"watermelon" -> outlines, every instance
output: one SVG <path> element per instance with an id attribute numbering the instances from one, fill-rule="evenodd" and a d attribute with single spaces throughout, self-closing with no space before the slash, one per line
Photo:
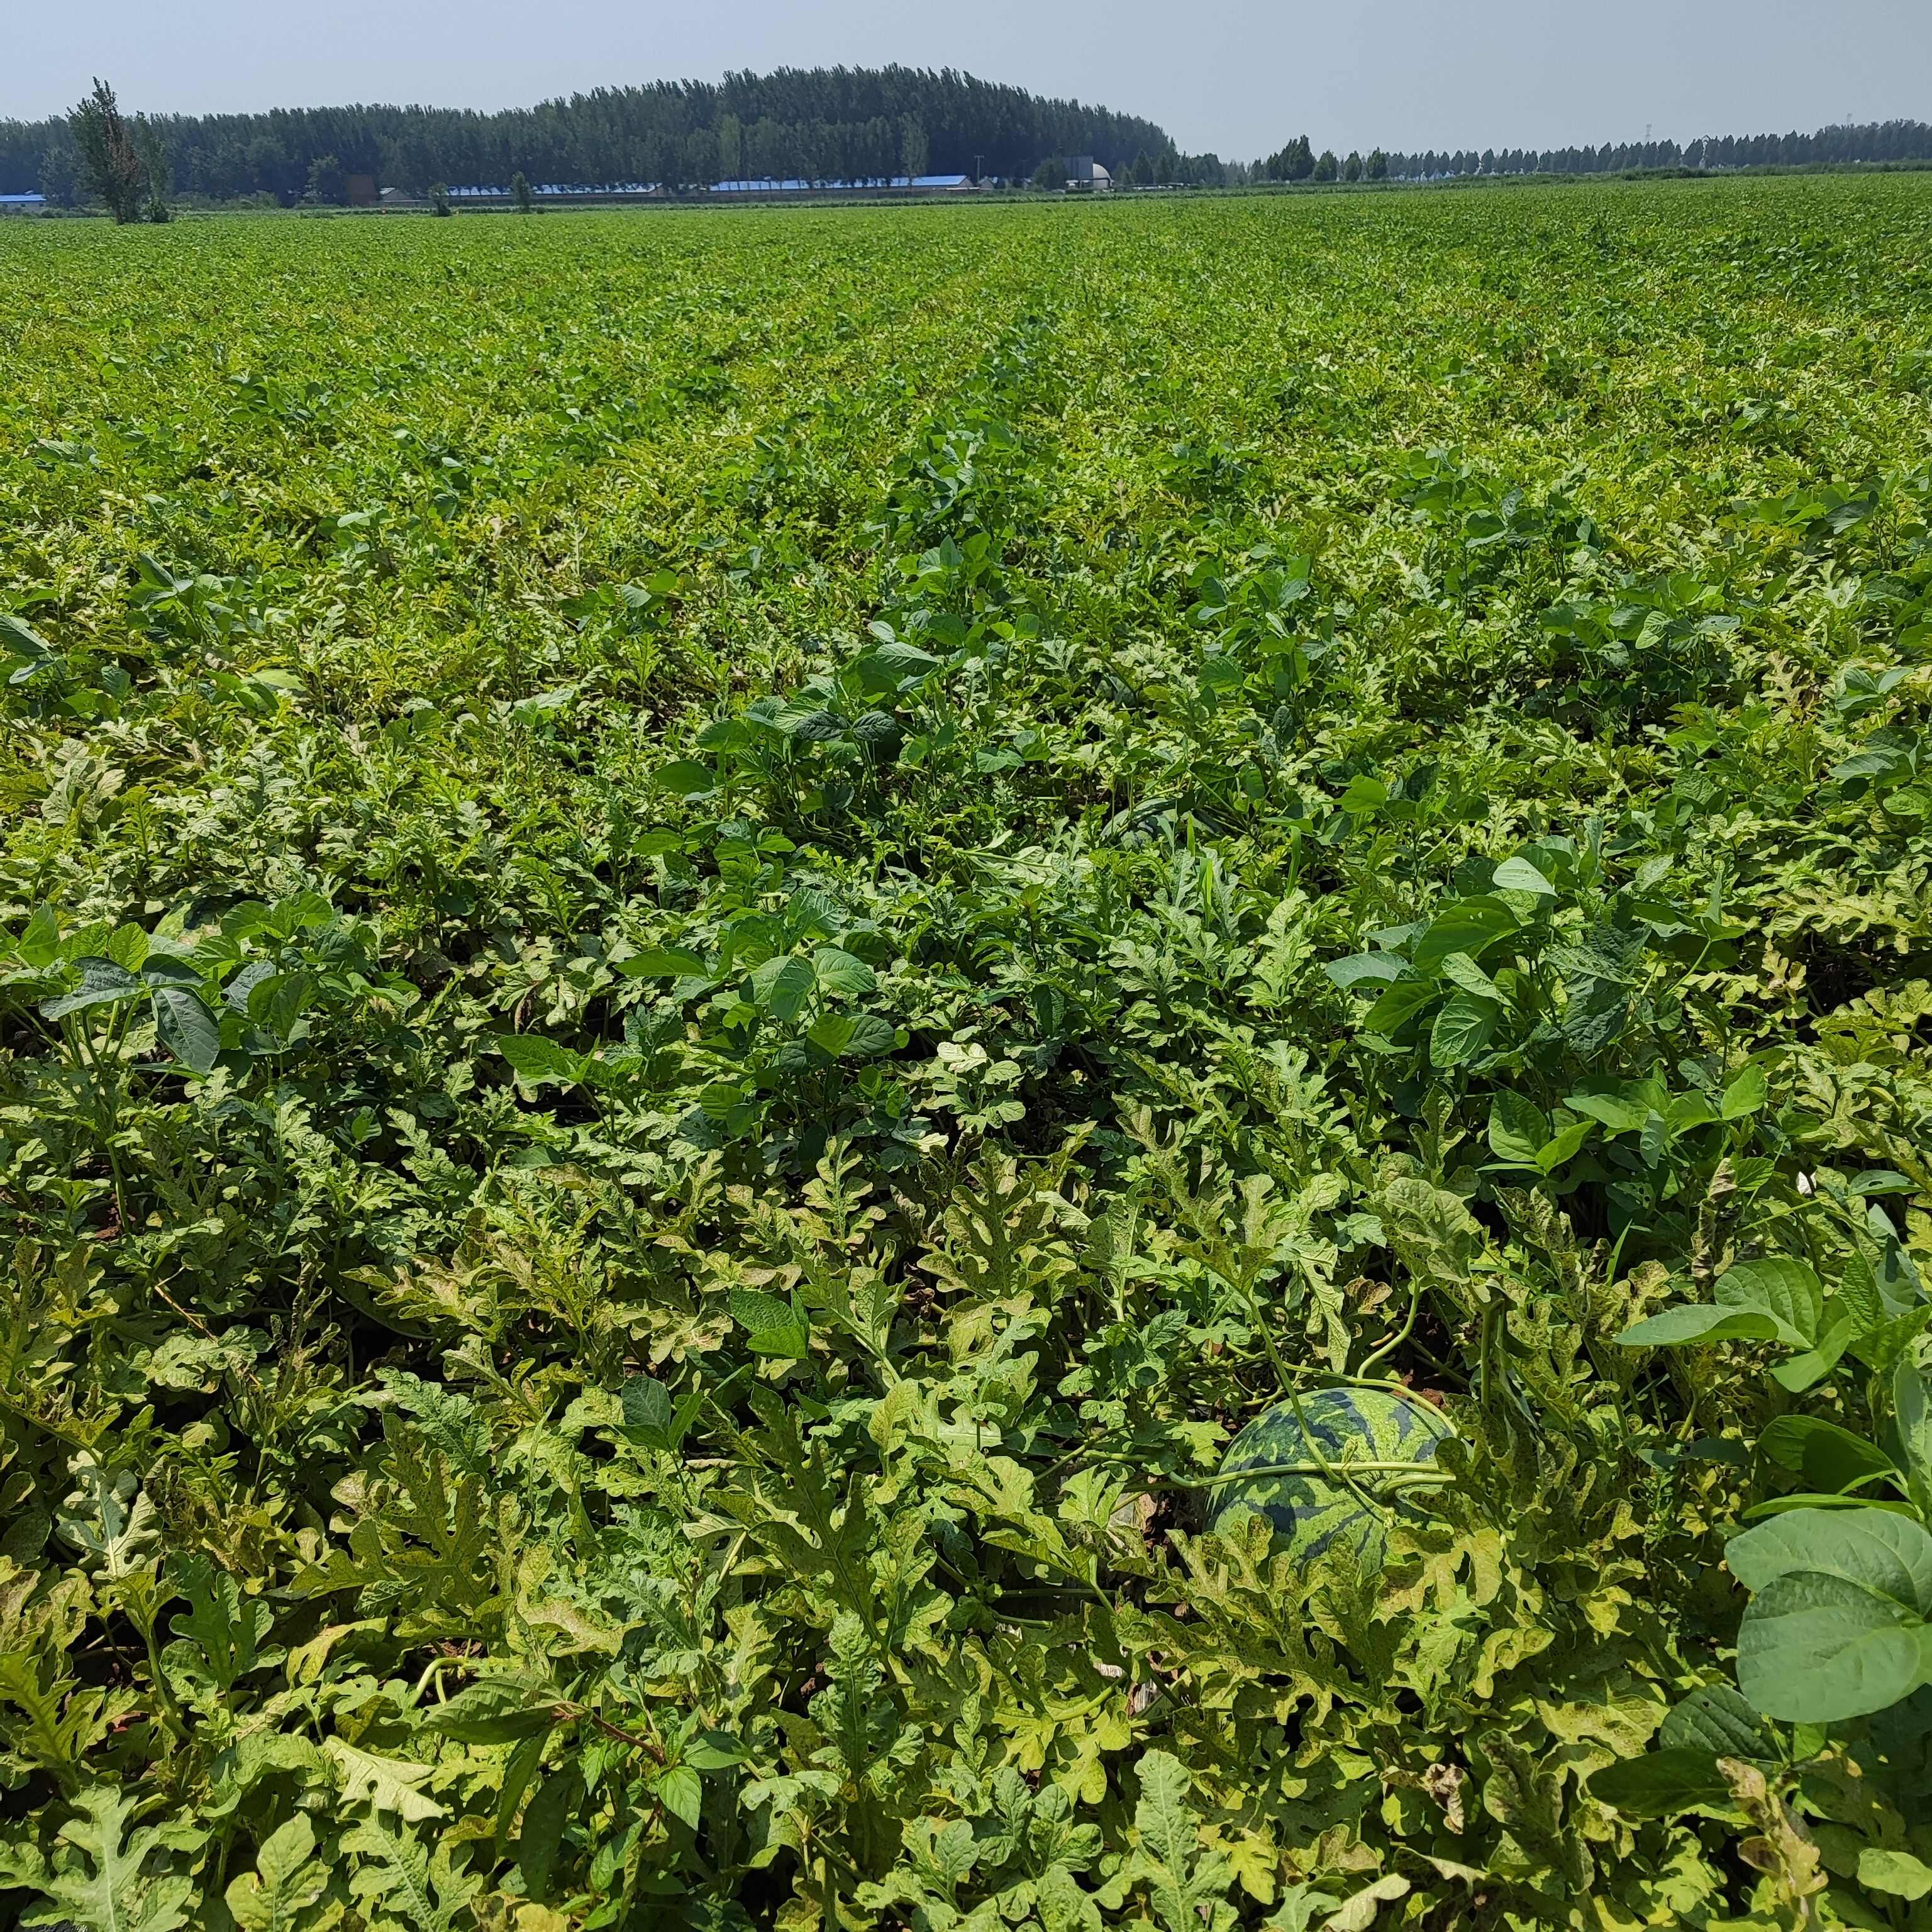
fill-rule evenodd
<path id="1" fill-rule="evenodd" d="M 1451 1432 L 1447 1421 L 1430 1406 L 1384 1390 L 1357 1387 L 1317 1389 L 1300 1397 L 1299 1418 L 1294 1403 L 1282 1402 L 1247 1426 L 1230 1445 L 1222 1462 L 1222 1476 L 1288 1464 L 1314 1464 L 1311 1436 L 1328 1463 L 1411 1462 L 1422 1466 L 1433 1461 L 1438 1443 Z M 1384 1525 L 1349 1488 L 1316 1474 L 1262 1475 L 1217 1485 L 1211 1527 L 1220 1529 L 1248 1512 L 1263 1515 L 1298 1556 L 1311 1560 L 1345 1538 L 1363 1556 L 1373 1558 L 1386 1541 Z M 1384 1472 L 1365 1479 L 1365 1486 L 1380 1497 Z"/>

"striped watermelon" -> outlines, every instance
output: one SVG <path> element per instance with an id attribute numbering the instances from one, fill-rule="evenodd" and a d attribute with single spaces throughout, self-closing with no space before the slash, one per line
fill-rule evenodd
<path id="1" fill-rule="evenodd" d="M 1301 1419 L 1292 1403 L 1282 1402 L 1247 1426 L 1229 1447 L 1222 1463 L 1221 1474 L 1316 1461 L 1309 1440 L 1312 1435 L 1329 1465 L 1353 1461 L 1431 1462 L 1439 1442 L 1451 1432 L 1444 1420 L 1429 1406 L 1379 1390 L 1336 1387 L 1314 1390 L 1300 1398 Z M 1218 1485 L 1211 1527 L 1222 1528 L 1244 1511 L 1265 1515 L 1292 1550 L 1311 1560 L 1345 1538 L 1364 1556 L 1372 1558 L 1386 1541 L 1384 1525 L 1348 1488 L 1316 1474 L 1265 1476 Z M 1372 1493 L 1382 1494 L 1376 1478 L 1366 1483 Z"/>

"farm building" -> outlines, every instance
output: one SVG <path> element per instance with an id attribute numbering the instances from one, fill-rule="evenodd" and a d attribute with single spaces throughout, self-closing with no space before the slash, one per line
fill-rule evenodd
<path id="1" fill-rule="evenodd" d="M 1114 184 L 1110 171 L 1090 156 L 1076 156 L 1070 160 L 1067 188 L 1074 192 L 1095 192 L 1111 190 Z"/>
<path id="2" fill-rule="evenodd" d="M 602 184 L 539 184 L 532 185 L 532 194 L 539 201 L 584 201 L 595 200 L 636 200 L 658 196 L 662 190 L 655 184 L 632 183 Z M 447 191 L 452 202 L 474 205 L 508 204 L 513 198 L 507 186 L 484 184 L 451 187 Z"/>
<path id="3" fill-rule="evenodd" d="M 815 181 L 800 177 L 744 178 L 716 182 L 692 191 L 723 196 L 769 196 L 848 193 L 908 193 L 921 195 L 976 191 L 982 184 L 964 172 Z M 664 190 L 658 184 L 634 182 L 602 184 L 538 184 L 531 188 L 535 199 L 542 203 L 576 203 L 664 199 Z M 509 188 L 496 184 L 453 185 L 446 190 L 452 203 L 462 206 L 500 207 L 509 206 L 513 198 Z M 386 188 L 378 197 L 382 206 L 420 206 L 424 198 Z"/>
<path id="4" fill-rule="evenodd" d="M 45 197 L 38 193 L 0 195 L 0 213 L 14 212 L 36 212 L 46 206 Z"/>
<path id="5" fill-rule="evenodd" d="M 908 191 L 920 193 L 973 191 L 979 184 L 966 174 L 928 174 L 916 176 L 872 177 L 815 182 L 800 178 L 752 178 L 721 182 L 712 184 L 709 192 L 721 194 L 768 194 L 820 193 Z"/>

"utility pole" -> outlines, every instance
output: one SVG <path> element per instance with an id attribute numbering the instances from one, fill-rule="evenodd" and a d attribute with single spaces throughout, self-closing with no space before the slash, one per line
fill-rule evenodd
<path id="1" fill-rule="evenodd" d="M 982 178 L 982 154 L 976 153 L 974 178 L 974 184 L 976 188 L 980 184 Z"/>

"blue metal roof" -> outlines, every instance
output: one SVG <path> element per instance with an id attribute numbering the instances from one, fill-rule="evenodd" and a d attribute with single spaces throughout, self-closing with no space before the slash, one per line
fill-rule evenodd
<path id="1" fill-rule="evenodd" d="M 962 173 L 836 179 L 815 182 L 802 178 L 752 178 L 723 181 L 710 184 L 709 191 L 717 194 L 761 194 L 807 192 L 815 188 L 826 190 L 958 188 L 969 184 L 972 178 Z M 614 195 L 645 195 L 658 192 L 657 184 L 626 182 L 602 184 L 545 184 L 532 186 L 532 194 L 550 198 Z M 508 188 L 492 184 L 452 186 L 446 190 L 452 200 L 506 200 L 511 197 Z"/>
<path id="2" fill-rule="evenodd" d="M 723 194 L 762 194 L 806 191 L 815 188 L 826 190 L 874 190 L 890 188 L 954 188 L 968 184 L 971 177 L 963 173 L 831 179 L 818 182 L 796 178 L 769 178 L 728 180 L 712 184 L 711 192 Z"/>
<path id="3" fill-rule="evenodd" d="M 0 194 L 0 206 L 44 206 L 46 197 L 38 193 Z"/>
<path id="4" fill-rule="evenodd" d="M 646 194 L 657 192 L 656 184 L 634 182 L 601 184 L 548 184 L 532 185 L 531 193 L 545 196 L 593 196 L 622 194 Z M 501 186 L 484 184 L 450 187 L 447 191 L 452 199 L 509 199 L 510 189 Z"/>

